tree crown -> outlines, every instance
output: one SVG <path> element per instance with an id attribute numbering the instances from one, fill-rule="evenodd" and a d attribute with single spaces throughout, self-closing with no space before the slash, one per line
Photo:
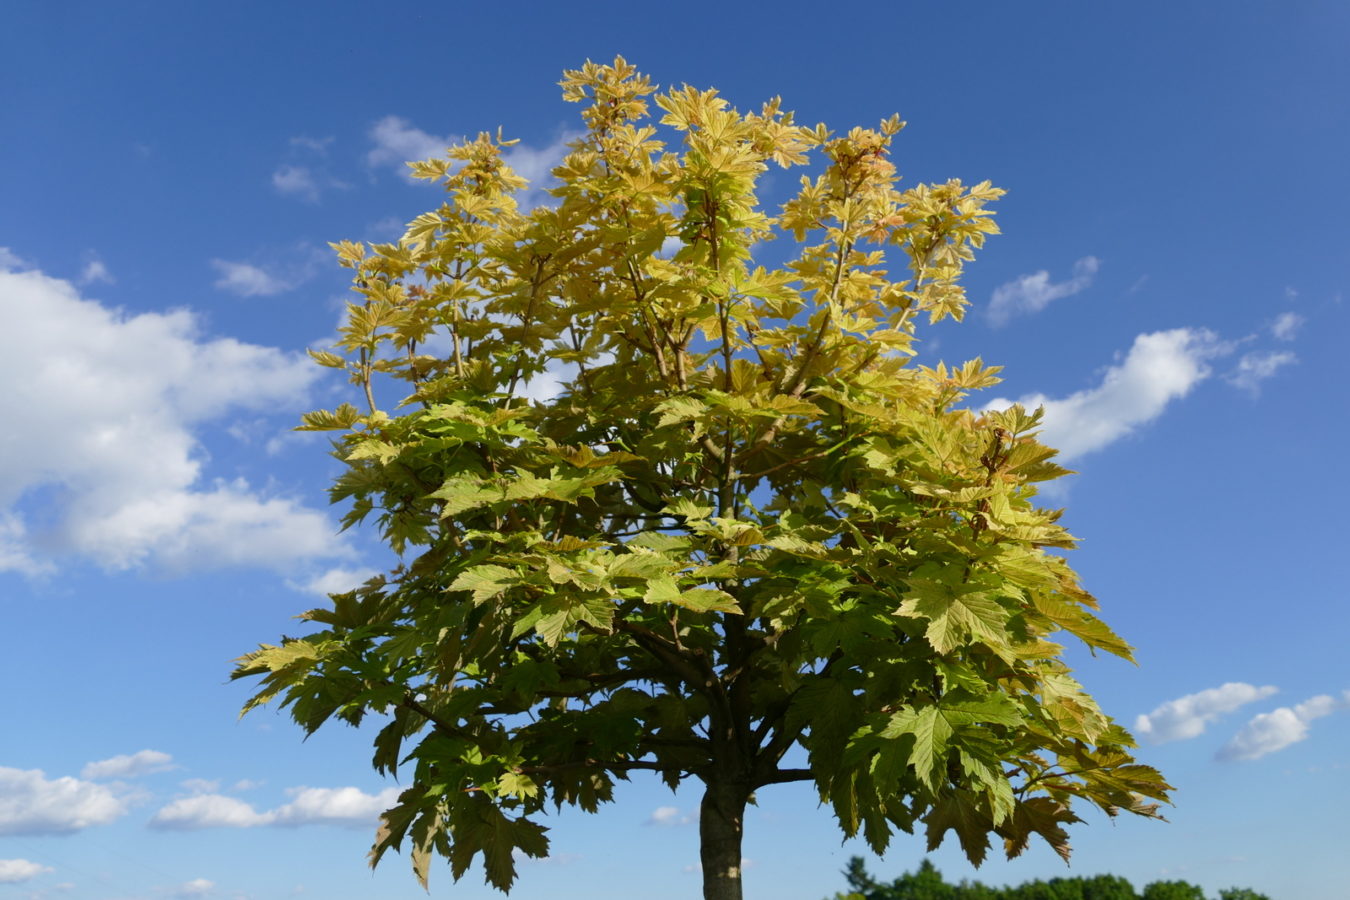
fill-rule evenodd
<path id="1" fill-rule="evenodd" d="M 972 860 L 981 861 L 994 833 L 1015 856 L 1036 833 L 1066 857 L 1074 801 L 1153 816 L 1168 786 L 1129 756 L 1132 740 L 1073 679 L 1049 636 L 1059 630 L 1126 659 L 1130 648 L 1093 614 L 1096 604 L 1056 549 L 1074 545 L 1055 512 L 1034 505 L 1035 485 L 1066 473 L 1035 437 L 1041 414 L 1018 407 L 983 413 L 964 405 L 968 392 L 997 383 L 997 366 L 913 365 L 917 321 L 963 317 L 962 266 L 996 229 L 987 206 L 1003 193 L 987 183 L 898 186 L 890 146 L 903 125 L 897 118 L 842 134 L 796 124 L 775 100 L 742 114 L 714 92 L 682 87 L 661 93 L 621 59 L 565 73 L 563 97 L 582 104 L 586 130 L 555 170 L 550 204 L 522 211 L 515 198 L 525 183 L 503 160 L 509 142 L 486 134 L 412 167 L 415 176 L 445 184 L 445 202 L 411 222 L 399 243 L 334 245 L 357 291 L 335 352 L 313 352 L 318 363 L 348 371 L 364 402 L 306 414 L 302 428 L 334 432 L 344 468 L 331 497 L 350 504 L 346 526 L 372 519 L 403 564 L 303 617 L 321 629 L 244 656 L 235 676 L 263 676 L 250 707 L 279 697 L 304 729 L 381 715 L 373 762 L 380 772 L 412 774 L 396 806 L 385 814 L 371 858 L 407 842 L 420 880 L 434 854 L 447 856 L 457 879 L 481 853 L 489 881 L 506 890 L 514 879 L 513 849 L 542 856 L 548 843 L 537 817 L 549 803 L 594 810 L 632 770 L 652 770 L 673 787 L 692 775 L 740 803 L 768 783 L 812 780 L 844 830 L 884 849 L 894 830 L 926 826 L 930 847 L 953 829 Z M 755 190 L 769 167 L 816 167 L 775 214 L 763 210 Z M 408 396 L 393 410 L 380 401 L 392 381 Z M 785 763 L 794 747 L 806 751 L 804 768 Z"/>

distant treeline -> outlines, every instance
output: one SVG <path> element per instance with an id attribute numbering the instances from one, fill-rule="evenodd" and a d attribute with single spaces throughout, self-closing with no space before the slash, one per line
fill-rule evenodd
<path id="1" fill-rule="evenodd" d="M 1182 881 L 1154 881 L 1138 892 L 1126 878 L 1107 875 L 1029 881 L 1017 886 L 991 887 L 978 882 L 962 881 L 958 884 L 948 884 L 933 864 L 925 858 L 917 871 L 905 874 L 888 883 L 877 881 L 867 871 L 862 858 L 853 856 L 844 872 L 849 888 L 848 893 L 836 894 L 834 900 L 1211 900 L 1199 886 Z M 1247 888 L 1230 888 L 1219 891 L 1217 900 L 1272 900 L 1268 896 Z"/>

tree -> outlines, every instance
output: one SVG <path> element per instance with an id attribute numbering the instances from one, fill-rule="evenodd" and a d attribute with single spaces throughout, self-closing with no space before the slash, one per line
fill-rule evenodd
<path id="1" fill-rule="evenodd" d="M 953 900 L 1136 900 L 1141 896 L 1146 900 L 1206 900 L 1203 888 L 1183 881 L 1160 881 L 1149 884 L 1141 895 L 1136 893 L 1130 882 L 1123 877 L 1106 875 L 1028 881 L 1016 886 L 992 888 L 979 882 L 951 885 L 945 882 L 932 864 L 925 859 L 914 873 L 906 873 L 887 884 L 878 883 L 867 870 L 862 857 L 852 857 L 844 872 L 851 894 L 835 894 L 835 900 L 917 900 L 931 898 L 949 898 Z M 1230 888 L 1219 892 L 1219 900 L 1269 900 L 1265 896 L 1245 888 Z"/>
<path id="2" fill-rule="evenodd" d="M 481 855 L 489 882 L 506 891 L 514 880 L 513 850 L 540 857 L 549 847 L 539 816 L 549 802 L 596 810 L 633 771 L 653 771 L 673 788 L 691 777 L 704 785 L 699 822 L 705 898 L 739 898 L 743 810 L 756 791 L 781 782 L 812 781 L 843 829 L 882 850 L 894 832 L 924 826 L 931 848 L 951 829 L 977 864 L 996 834 L 1011 857 L 1038 834 L 1066 857 L 1075 801 L 1153 817 L 1169 786 L 1130 756 L 1131 739 L 1072 678 L 1049 635 L 1060 630 L 1126 659 L 1130 648 L 1091 612 L 1097 605 L 1055 549 L 1074 546 L 1057 513 L 1034 505 L 1035 485 L 1066 473 L 1035 438 L 1041 415 L 1019 407 L 983 413 L 963 404 L 968 392 L 997 383 L 997 369 L 976 359 L 954 368 L 911 365 L 918 317 L 960 319 L 967 304 L 958 276 L 994 227 L 987 207 L 1002 191 L 957 181 L 898 190 L 889 148 L 903 124 L 897 118 L 842 134 L 797 125 L 776 100 L 741 114 L 713 92 L 681 86 L 654 98 L 662 118 L 652 121 L 649 81 L 621 59 L 565 73 L 564 99 L 583 103 L 586 130 L 554 173 L 553 205 L 522 212 L 514 196 L 526 183 L 503 162 L 504 140 L 485 135 L 412 167 L 416 176 L 445 183 L 446 202 L 412 221 L 398 244 L 334 244 L 357 292 L 335 352 L 314 352 L 318 363 L 348 371 L 363 403 L 305 415 L 303 429 L 332 431 L 345 467 L 330 496 L 349 505 L 346 526 L 372 519 L 402 564 L 302 617 L 321 629 L 242 657 L 234 675 L 263 677 L 245 710 L 277 698 L 308 733 L 334 718 L 354 725 L 378 715 L 373 766 L 408 783 L 376 835 L 371 862 L 406 844 L 423 885 L 433 855 L 447 856 L 456 879 Z M 768 167 L 819 166 L 775 216 L 760 208 L 755 183 Z M 783 763 L 792 748 L 805 748 L 805 768 Z M 384 396 L 401 381 L 406 400 L 391 408 Z M 898 255 L 907 271 L 892 276 L 886 254 Z"/>
<path id="3" fill-rule="evenodd" d="M 1152 882 L 1144 887 L 1142 894 L 1143 900 L 1206 900 L 1203 889 L 1190 883 L 1177 880 Z"/>

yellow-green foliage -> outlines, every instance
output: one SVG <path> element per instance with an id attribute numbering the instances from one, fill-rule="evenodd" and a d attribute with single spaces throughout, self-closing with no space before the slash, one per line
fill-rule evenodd
<path id="1" fill-rule="evenodd" d="M 860 832 L 880 851 L 895 829 L 925 828 L 933 846 L 951 829 L 976 863 L 996 835 L 1011 856 L 1038 834 L 1064 856 L 1076 802 L 1151 816 L 1168 789 L 1156 771 L 1131 760 L 1131 736 L 1100 711 L 1059 659 L 1058 632 L 1128 659 L 1129 647 L 1093 614 L 1096 604 L 1055 549 L 1073 546 L 1056 513 L 1036 506 L 1034 484 L 1065 474 L 1035 437 L 1040 415 L 1018 407 L 983 415 L 961 405 L 968 392 L 997 383 L 997 369 L 975 360 L 954 368 L 913 366 L 911 345 L 921 321 L 963 317 L 962 266 L 996 229 L 987 206 L 1002 193 L 987 183 L 922 185 L 899 191 L 890 151 L 900 120 L 841 133 L 797 125 L 776 100 L 743 114 L 714 92 L 682 87 L 660 94 L 623 59 L 566 73 L 563 97 L 582 104 L 586 130 L 556 170 L 551 203 L 524 212 L 514 198 L 526 183 L 504 163 L 502 138 L 484 135 L 412 170 L 445 186 L 445 203 L 415 219 L 397 245 L 335 244 L 357 291 L 338 345 L 315 361 L 349 371 L 361 404 L 307 414 L 302 428 L 332 431 L 346 466 L 331 495 L 352 504 L 346 522 L 374 521 L 404 565 L 306 616 L 324 630 L 244 656 L 235 675 L 263 677 L 255 704 L 278 698 L 305 728 L 379 714 L 374 765 L 408 784 L 378 833 L 372 859 L 406 843 L 423 882 L 433 855 L 448 856 L 456 878 L 482 853 L 489 880 L 505 890 L 514 879 L 513 849 L 539 857 L 549 846 L 537 818 L 549 802 L 595 809 L 632 770 L 652 770 L 672 785 L 693 776 L 742 804 L 752 791 L 780 781 L 812 780 L 848 835 Z M 769 167 L 815 167 L 780 211 L 761 208 L 755 184 Z M 530 400 L 525 386 L 547 372 L 566 377 L 557 396 Z M 780 765 L 792 746 L 806 749 L 808 769 Z M 400 407 L 379 405 L 401 383 Z"/>

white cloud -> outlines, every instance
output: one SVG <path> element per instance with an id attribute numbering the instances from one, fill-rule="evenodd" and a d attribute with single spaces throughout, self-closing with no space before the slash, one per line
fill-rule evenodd
<path id="1" fill-rule="evenodd" d="M 32 268 L 27 262 L 11 251 L 9 247 L 0 246 L 0 270 L 17 271 Z"/>
<path id="2" fill-rule="evenodd" d="M 651 813 L 645 824 L 659 826 L 673 826 L 687 823 L 691 819 L 682 813 L 678 807 L 670 806 L 660 806 Z"/>
<path id="3" fill-rule="evenodd" d="M 12 884 L 27 881 L 41 874 L 50 873 L 54 869 L 23 859 L 0 859 L 0 884 Z"/>
<path id="4" fill-rule="evenodd" d="M 292 281 L 248 263 L 230 261 L 219 259 L 211 259 L 211 264 L 222 276 L 214 282 L 214 287 L 246 297 L 255 296 L 269 296 L 285 292 L 295 286 Z"/>
<path id="5" fill-rule="evenodd" d="M 377 121 L 369 133 L 375 147 L 367 153 L 367 163 L 373 167 L 392 167 L 410 181 L 416 181 L 405 163 L 444 157 L 448 148 L 463 141 L 463 137 L 434 135 L 415 127 L 406 119 L 391 115 Z M 529 186 L 517 195 L 516 199 L 522 209 L 527 210 L 550 200 L 546 192 L 554 183 L 551 173 L 560 163 L 569 150 L 567 144 L 579 136 L 580 132 L 564 132 L 545 148 L 535 148 L 521 142 L 503 149 L 502 158 L 516 173 L 529 181 Z"/>
<path id="6" fill-rule="evenodd" d="M 1301 327 L 1306 321 L 1305 317 L 1293 312 L 1286 312 L 1279 315 L 1275 320 L 1271 328 L 1272 334 L 1276 339 L 1286 341 L 1293 340 Z"/>
<path id="7" fill-rule="evenodd" d="M 372 796 L 354 787 L 330 788 L 297 787 L 287 791 L 291 801 L 273 810 L 259 812 L 251 805 L 239 799 L 217 794 L 204 794 L 176 799 L 160 809 L 150 821 L 152 827 L 168 830 L 195 830 L 217 827 L 247 828 L 271 825 L 295 827 L 316 824 L 324 824 L 365 827 L 374 825 L 383 811 L 395 805 L 400 789 L 392 787 Z"/>
<path id="8" fill-rule="evenodd" d="M 194 778 L 183 780 L 180 784 L 183 788 L 194 794 L 205 794 L 218 792 L 220 787 L 220 781 L 217 779 L 207 779 Z"/>
<path id="9" fill-rule="evenodd" d="M 1210 375 L 1206 360 L 1230 351 L 1211 331 L 1184 328 L 1138 335 L 1124 361 L 1107 369 L 1099 385 L 1056 400 L 1041 394 L 1027 395 L 1017 401 L 1029 408 L 1045 406 L 1045 423 L 1040 440 L 1059 449 L 1062 462 L 1105 447 L 1161 415 L 1172 401 L 1185 396 L 1198 383 Z M 1012 401 L 997 399 L 986 405 L 991 409 L 1005 409 Z"/>
<path id="10" fill-rule="evenodd" d="M 317 202 L 319 198 L 319 185 L 310 169 L 305 166 L 285 164 L 278 168 L 271 177 L 273 187 L 281 194 L 296 196 L 309 202 Z"/>
<path id="11" fill-rule="evenodd" d="M 207 896 L 215 889 L 215 884 L 210 880 L 203 878 L 197 878 L 177 886 L 174 890 L 173 897 L 187 899 Z"/>
<path id="12" fill-rule="evenodd" d="M 1074 263 L 1072 277 L 1066 281 L 1056 283 L 1050 281 L 1049 271 L 1044 270 L 1022 276 L 995 289 L 987 313 L 990 323 L 996 326 L 1003 324 L 1014 315 L 1040 312 L 1053 301 L 1074 295 L 1089 287 L 1101 263 L 1096 257 L 1087 256 Z"/>
<path id="13" fill-rule="evenodd" d="M 22 770 L 0 766 L 0 834 L 56 834 L 74 832 L 90 826 L 107 824 L 127 812 L 125 802 L 105 786 L 69 777 L 47 780 L 42 770 Z"/>
<path id="14" fill-rule="evenodd" d="M 0 393 L 0 418 L 24 422 L 23 439 L 7 442 L 0 477 L 0 567 L 32 574 L 53 553 L 75 552 L 114 570 L 153 564 L 179 568 L 241 564 L 286 568 L 299 560 L 330 559 L 348 553 L 327 517 L 290 499 L 261 496 L 240 479 L 203 486 L 204 453 L 196 432 L 206 423 L 238 410 L 266 412 L 303 408 L 318 371 L 305 357 L 227 338 L 201 339 L 194 316 L 185 310 L 131 315 L 82 298 L 70 283 L 35 272 L 0 273 L 0 311 L 9 326 L 0 331 L 0 378 L 25 390 Z"/>
<path id="15" fill-rule="evenodd" d="M 85 285 L 100 282 L 113 284 L 116 280 L 103 262 L 96 257 L 92 257 L 86 263 L 81 272 L 79 283 Z"/>
<path id="16" fill-rule="evenodd" d="M 530 184 L 515 196 L 522 210 L 527 211 L 539 205 L 552 205 L 556 200 L 546 192 L 558 182 L 552 175 L 552 170 L 558 166 L 570 150 L 567 144 L 581 136 L 579 132 L 565 132 L 545 148 L 535 149 L 523 143 L 518 143 L 507 149 L 503 155 L 504 161 L 519 175 L 527 179 Z"/>
<path id="17" fill-rule="evenodd" d="M 315 138 L 301 135 L 290 139 L 290 146 L 322 155 L 326 155 L 329 147 L 335 140 L 335 136 L 329 136 L 322 138 Z"/>
<path id="18" fill-rule="evenodd" d="M 249 804 L 239 799 L 217 794 L 199 794 L 174 800 L 159 810 L 149 822 L 150 827 L 168 830 L 195 830 L 217 827 L 252 827 L 269 824 L 271 820 L 268 815 L 259 813 Z"/>
<path id="19" fill-rule="evenodd" d="M 147 749 L 133 754 L 115 756 L 108 759 L 87 764 L 81 771 L 81 777 L 88 779 L 127 778 L 166 771 L 175 768 L 170 754 Z"/>
<path id="20" fill-rule="evenodd" d="M 371 128 L 370 136 L 376 146 L 367 154 L 367 163 L 373 167 L 392 167 L 410 180 L 414 180 L 405 163 L 444 156 L 446 149 L 462 140 L 458 137 L 432 135 L 413 126 L 406 119 L 391 115 L 381 119 Z"/>
<path id="21" fill-rule="evenodd" d="M 293 589 L 323 597 L 352 590 L 379 573 L 372 568 L 360 568 L 352 569 L 337 567 L 328 570 L 304 582 L 286 582 Z"/>
<path id="22" fill-rule="evenodd" d="M 1216 688 L 1212 688 L 1165 702 L 1146 715 L 1140 715 L 1135 721 L 1135 733 L 1155 744 L 1197 737 L 1203 733 L 1207 725 L 1222 715 L 1249 703 L 1277 693 L 1278 689 L 1273 686 L 1257 687 L 1246 683 L 1230 682 Z"/>
<path id="23" fill-rule="evenodd" d="M 27 529 L 23 521 L 11 512 L 0 510 L 0 572 L 13 571 L 31 577 L 36 577 L 51 572 L 53 567 L 48 561 L 37 559 L 29 549 Z"/>
<path id="24" fill-rule="evenodd" d="M 1291 351 L 1253 351 L 1243 355 L 1235 368 L 1223 377 L 1234 386 L 1256 393 L 1259 389 L 1260 383 L 1273 376 L 1281 368 L 1297 361 L 1297 356 Z"/>
<path id="25" fill-rule="evenodd" d="M 390 787 L 375 795 L 366 794 L 355 787 L 329 788 L 298 787 L 287 790 L 293 800 L 268 814 L 275 824 L 293 826 L 313 824 L 333 824 L 355 826 L 374 825 L 381 813 L 394 806 L 401 791 L 396 787 Z"/>
<path id="26" fill-rule="evenodd" d="M 1318 695 L 1292 707 L 1282 707 L 1253 717 L 1215 756 L 1222 760 L 1254 760 L 1306 739 L 1311 722 L 1350 705 L 1350 691 L 1346 691 L 1340 699 L 1327 695 Z"/>

